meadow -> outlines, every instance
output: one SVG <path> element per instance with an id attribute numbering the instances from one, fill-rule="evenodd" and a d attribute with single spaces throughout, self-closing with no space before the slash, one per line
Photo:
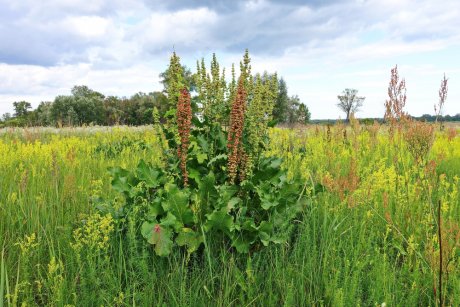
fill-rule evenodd
<path id="1" fill-rule="evenodd" d="M 210 236 L 192 254 L 182 247 L 172 249 L 166 257 L 158 256 L 153 246 L 142 239 L 140 226 L 130 220 L 122 220 L 97 208 L 102 202 L 120 203 L 124 197 L 112 184 L 114 174 L 109 168 L 135 169 L 141 161 L 153 165 L 163 166 L 161 140 L 153 126 L 101 128 L 95 127 L 54 129 L 50 128 L 4 129 L 0 134 L 0 306 L 330 306 L 439 306 L 440 296 L 445 306 L 458 306 L 460 302 L 460 139 L 457 128 L 442 129 L 426 124 L 392 131 L 387 125 L 361 125 L 356 120 L 349 125 L 318 125 L 291 129 L 270 127 L 268 145 L 263 155 L 280 157 L 288 178 L 302 178 L 306 200 L 292 221 L 287 241 L 239 253 L 221 236 Z"/>

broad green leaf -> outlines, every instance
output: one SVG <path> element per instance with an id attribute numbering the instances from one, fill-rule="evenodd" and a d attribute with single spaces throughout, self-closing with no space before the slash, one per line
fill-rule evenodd
<path id="1" fill-rule="evenodd" d="M 182 225 L 177 219 L 171 212 L 168 212 L 166 216 L 167 217 L 162 218 L 160 224 L 162 226 L 168 228 L 173 228 L 177 230 L 179 230 Z"/>
<path id="2" fill-rule="evenodd" d="M 270 167 L 270 168 L 275 169 L 279 169 L 282 163 L 282 159 L 280 158 L 274 158 L 271 160 Z"/>
<path id="3" fill-rule="evenodd" d="M 218 195 L 217 191 L 214 185 L 215 183 L 215 177 L 213 172 L 211 172 L 203 178 L 199 185 L 199 194 L 201 201 L 203 204 L 207 204 L 209 202 L 213 202 L 217 199 Z"/>
<path id="4" fill-rule="evenodd" d="M 206 215 L 208 220 L 205 225 L 205 229 L 208 231 L 212 229 L 220 230 L 224 232 L 224 233 L 228 233 L 232 230 L 233 226 L 233 217 L 229 214 L 227 213 L 226 208 L 221 208 L 223 209 L 218 210 Z"/>
<path id="5" fill-rule="evenodd" d="M 266 221 L 262 221 L 260 225 L 259 226 L 259 237 L 261 241 L 264 246 L 268 246 L 271 240 L 271 235 L 273 231 L 273 225 L 270 223 Z"/>
<path id="6" fill-rule="evenodd" d="M 209 144 L 206 139 L 203 135 L 199 135 L 197 138 L 197 141 L 199 145 L 204 152 L 209 152 Z"/>
<path id="7" fill-rule="evenodd" d="M 189 178 L 193 179 L 199 185 L 201 181 L 201 175 L 199 171 L 197 169 L 193 168 L 188 168 L 188 170 Z"/>
<path id="8" fill-rule="evenodd" d="M 218 187 L 219 196 L 217 204 L 218 204 L 218 208 L 223 207 L 229 207 L 229 203 L 234 197 L 235 199 L 234 195 L 238 192 L 238 187 L 233 185 L 223 185 Z"/>
<path id="9" fill-rule="evenodd" d="M 242 232 L 234 232 L 231 237 L 232 241 L 232 246 L 236 248 L 236 250 L 240 253 L 248 253 L 251 245 L 252 244 L 256 241 L 256 237 L 254 233 Z"/>
<path id="10" fill-rule="evenodd" d="M 166 184 L 165 189 L 167 193 L 166 197 L 162 205 L 164 210 L 171 213 L 184 225 L 193 223 L 194 219 L 193 213 L 189 205 L 189 195 L 184 190 L 180 190 L 175 184 Z"/>
<path id="11" fill-rule="evenodd" d="M 117 191 L 123 193 L 127 193 L 130 191 L 131 187 L 130 182 L 129 184 L 128 177 L 130 176 L 130 172 L 122 168 L 118 167 L 113 167 L 108 169 L 110 174 L 112 177 L 112 188 Z"/>
<path id="12" fill-rule="evenodd" d="M 173 243 L 171 239 L 172 235 L 172 231 L 168 228 L 164 227 L 157 223 L 144 222 L 141 228 L 141 232 L 143 236 L 147 239 L 148 243 L 153 244 L 155 252 L 158 256 L 165 256 L 169 255 L 172 249 Z"/>
<path id="13" fill-rule="evenodd" d="M 152 187 L 155 188 L 159 186 L 162 182 L 162 171 L 158 168 L 149 166 L 142 160 L 141 159 L 137 168 L 137 174 L 139 179 L 145 182 L 148 187 Z"/>
<path id="14" fill-rule="evenodd" d="M 260 199 L 260 204 L 263 209 L 268 210 L 271 208 L 278 206 L 279 203 L 278 200 L 270 197 L 265 197 Z"/>
<path id="15" fill-rule="evenodd" d="M 196 232 L 189 228 L 182 228 L 182 229 L 176 239 L 176 243 L 180 246 L 187 246 L 187 251 L 188 253 L 192 253 L 198 249 L 199 247 L 203 242 L 203 238 L 201 234 Z"/>
<path id="16" fill-rule="evenodd" d="M 166 112 L 164 116 L 165 117 L 171 117 L 176 115 L 177 110 L 174 108 L 172 108 Z"/>
<path id="17" fill-rule="evenodd" d="M 241 198 L 237 197 L 232 197 L 227 203 L 227 210 L 230 211 L 230 210 L 235 208 L 237 207 L 235 206 L 241 202 Z"/>
<path id="18" fill-rule="evenodd" d="M 203 153 L 199 153 L 196 155 L 197 159 L 197 160 L 199 164 L 203 164 L 203 163 L 207 158 L 207 154 Z"/>
<path id="19" fill-rule="evenodd" d="M 131 189 L 131 187 L 129 183 L 128 182 L 128 178 L 126 177 L 117 177 L 112 180 L 112 188 L 117 191 L 123 193 L 129 193 L 129 192 Z"/>
<path id="20" fill-rule="evenodd" d="M 147 215 L 147 219 L 152 220 L 156 219 L 157 216 L 163 214 L 164 212 L 163 207 L 162 209 L 161 203 L 162 201 L 160 197 L 156 197 L 149 205 Z"/>

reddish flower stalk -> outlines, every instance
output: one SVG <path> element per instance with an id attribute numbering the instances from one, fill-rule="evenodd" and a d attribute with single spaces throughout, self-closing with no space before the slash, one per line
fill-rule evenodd
<path id="1" fill-rule="evenodd" d="M 180 166 L 182 173 L 183 178 L 184 186 L 188 186 L 188 175 L 186 167 L 187 156 L 189 144 L 190 132 L 192 116 L 191 104 L 191 100 L 190 95 L 186 88 L 183 88 L 180 93 L 177 106 L 177 120 L 178 130 L 180 138 L 180 144 L 178 147 L 178 154 L 180 161 Z"/>
<path id="2" fill-rule="evenodd" d="M 238 172 L 238 168 L 242 162 L 241 158 L 244 151 L 242 147 L 242 138 L 244 123 L 244 116 L 246 104 L 246 92 L 244 86 L 244 82 L 243 78 L 240 78 L 239 81 L 236 95 L 232 105 L 232 109 L 230 115 L 230 125 L 228 133 L 228 140 L 227 147 L 229 151 L 228 160 L 228 166 L 227 164 L 228 171 L 229 181 L 232 185 L 236 178 Z"/>
<path id="3" fill-rule="evenodd" d="M 397 120 L 405 119 L 406 115 L 403 109 L 405 105 L 406 101 L 406 93 L 405 80 L 404 78 L 400 80 L 397 68 L 397 64 L 391 71 L 391 78 L 388 89 L 388 93 L 389 99 L 385 103 L 385 108 L 386 110 L 384 118 L 392 123 L 393 123 Z"/>

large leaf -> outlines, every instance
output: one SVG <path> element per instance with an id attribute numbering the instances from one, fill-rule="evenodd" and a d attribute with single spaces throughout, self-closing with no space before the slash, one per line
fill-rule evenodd
<path id="1" fill-rule="evenodd" d="M 211 131 L 211 134 L 215 141 L 214 142 L 215 146 L 220 150 L 225 150 L 227 146 L 227 139 L 223 131 L 221 126 L 218 124 L 214 124 Z"/>
<path id="2" fill-rule="evenodd" d="M 258 228 L 259 232 L 259 237 L 261 241 L 264 246 L 268 246 L 268 245 L 272 239 L 271 240 L 271 236 L 273 231 L 273 224 L 270 223 L 266 221 L 261 222 L 261 223 Z"/>
<path id="3" fill-rule="evenodd" d="M 202 204 L 206 204 L 209 202 L 215 202 L 218 197 L 218 193 L 214 185 L 215 185 L 215 177 L 213 172 L 211 172 L 203 178 L 199 185 L 199 194 L 200 200 Z"/>
<path id="4" fill-rule="evenodd" d="M 217 203 L 217 208 L 221 208 L 224 207 L 228 209 L 233 209 L 235 206 L 241 199 L 235 196 L 239 190 L 237 186 L 233 185 L 222 185 L 218 187 L 218 189 L 219 197 Z"/>
<path id="5" fill-rule="evenodd" d="M 147 239 L 148 243 L 153 244 L 155 252 L 158 256 L 166 256 L 170 254 L 172 249 L 173 244 L 172 237 L 172 231 L 169 229 L 157 223 L 144 222 L 141 229 L 142 235 Z"/>
<path id="6" fill-rule="evenodd" d="M 113 179 L 112 180 L 112 188 L 117 191 L 126 194 L 130 191 L 132 186 L 129 179 L 130 179 L 131 173 L 128 171 L 122 168 L 118 167 L 113 167 L 108 169 Z"/>
<path id="7" fill-rule="evenodd" d="M 164 201 L 162 204 L 163 209 L 170 212 L 184 225 L 192 224 L 194 220 L 193 213 L 189 205 L 189 195 L 184 190 L 180 190 L 175 184 L 169 184 L 171 183 L 165 185 L 165 189 L 167 193 Z"/>
<path id="8" fill-rule="evenodd" d="M 248 253 L 250 247 L 256 240 L 257 239 L 256 232 L 250 233 L 252 232 L 234 232 L 231 237 L 232 241 L 232 246 L 236 248 L 236 250 L 240 253 Z"/>
<path id="9" fill-rule="evenodd" d="M 205 229 L 208 231 L 212 229 L 224 231 L 222 232 L 226 233 L 230 233 L 233 228 L 233 217 L 227 212 L 226 208 L 223 208 L 219 210 L 216 210 L 210 214 L 206 215 L 208 220 L 207 221 L 205 225 Z"/>
<path id="10" fill-rule="evenodd" d="M 182 227 L 182 223 L 180 223 L 174 215 L 170 212 L 168 212 L 166 216 L 161 219 L 160 225 L 169 229 L 172 228 L 177 231 Z"/>
<path id="11" fill-rule="evenodd" d="M 205 153 L 197 153 L 196 156 L 197 160 L 199 164 L 203 164 L 204 162 L 207 158 L 207 154 Z"/>
<path id="12" fill-rule="evenodd" d="M 189 228 L 182 228 L 182 229 L 176 239 L 176 243 L 180 246 L 187 246 L 187 251 L 188 253 L 192 253 L 198 249 L 199 247 L 203 242 L 203 238 L 201 234 L 196 232 Z"/>
<path id="13" fill-rule="evenodd" d="M 146 218 L 149 220 L 155 220 L 157 216 L 158 216 L 164 213 L 164 211 L 161 205 L 162 201 L 163 200 L 159 197 L 155 197 L 151 203 L 149 205 Z"/>
<path id="14" fill-rule="evenodd" d="M 199 185 L 201 181 L 201 175 L 199 171 L 197 169 L 193 168 L 188 168 L 188 174 L 190 179 L 192 179 Z"/>
<path id="15" fill-rule="evenodd" d="M 162 170 L 156 167 L 153 167 L 148 165 L 142 160 L 141 159 L 137 168 L 137 174 L 139 179 L 145 182 L 148 187 L 156 188 L 157 187 L 163 182 L 162 174 L 163 174 Z"/>
<path id="16" fill-rule="evenodd" d="M 199 135 L 197 138 L 197 142 L 201 149 L 205 152 L 209 152 L 209 144 L 205 137 L 203 135 Z"/>

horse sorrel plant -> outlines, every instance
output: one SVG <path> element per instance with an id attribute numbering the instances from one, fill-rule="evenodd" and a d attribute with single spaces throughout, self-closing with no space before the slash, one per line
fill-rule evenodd
<path id="1" fill-rule="evenodd" d="M 287 172 L 281 168 L 282 159 L 275 157 L 266 157 L 261 152 L 267 139 L 268 118 L 256 119 L 254 113 L 255 108 L 263 111 L 262 116 L 272 113 L 273 101 L 270 84 L 276 83 L 276 77 L 263 83 L 260 76 L 254 78 L 250 75 L 249 56 L 246 52 L 236 93 L 230 93 L 231 101 L 229 126 L 222 116 L 216 117 L 217 111 L 213 107 L 221 111 L 225 102 L 210 100 L 205 102 L 201 120 L 192 112 L 189 93 L 185 87 L 171 97 L 177 97 L 175 126 L 159 124 L 170 147 L 166 152 L 167 165 L 155 166 L 141 161 L 135 170 L 127 170 L 117 167 L 111 169 L 113 188 L 125 195 L 120 208 L 115 210 L 115 206 L 100 204 L 99 209 L 109 211 L 120 221 L 133 220 L 140 227 L 142 236 L 148 243 L 153 244 L 156 255 L 167 256 L 175 246 L 184 246 L 190 254 L 197 250 L 207 237 L 218 237 L 239 252 L 247 252 L 272 243 L 280 244 L 286 242 L 292 226 L 292 221 L 306 202 L 301 178 L 288 179 Z M 218 65 L 214 56 L 212 65 L 215 70 Z M 124 222 L 119 222 L 120 231 L 124 229 Z M 251 154 L 251 163 L 248 162 L 248 150 Z M 203 64 L 200 73 L 206 75 Z M 245 110 L 253 110 L 249 117 Z M 176 66 L 181 64 L 171 61 Z"/>

